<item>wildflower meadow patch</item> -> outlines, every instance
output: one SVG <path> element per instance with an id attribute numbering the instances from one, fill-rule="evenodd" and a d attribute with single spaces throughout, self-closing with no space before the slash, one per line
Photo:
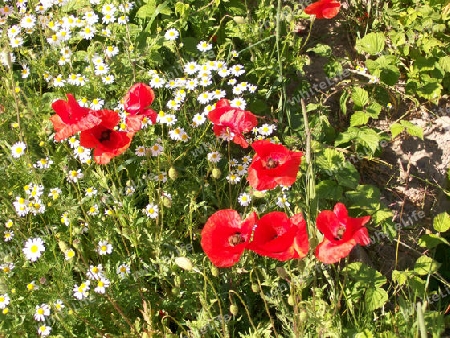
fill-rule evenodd
<path id="1" fill-rule="evenodd" d="M 425 140 L 423 128 L 410 121 L 413 109 L 435 107 L 450 88 L 448 2 L 421 0 L 416 4 L 399 0 L 374 4 L 358 1 L 321 0 L 314 2 L 282 1 L 207 1 L 39 0 L 4 1 L 0 8 L 0 72 L 3 81 L 0 90 L 0 164 L 2 175 L 0 223 L 0 337 L 440 337 L 448 326 L 450 276 L 447 272 L 449 213 L 419 206 L 408 214 L 406 200 L 399 197 L 408 187 L 410 175 L 421 176 L 408 167 L 395 189 L 371 179 L 368 169 L 375 163 L 389 164 L 382 156 L 396 139 Z M 435 195 L 450 197 L 448 186 L 423 179 Z M 414 214 L 414 227 L 395 225 Z M 391 255 L 383 262 L 375 257 L 384 250 Z M 390 208 L 400 198 L 401 211 Z M 403 248 L 409 261 L 398 259 Z"/>

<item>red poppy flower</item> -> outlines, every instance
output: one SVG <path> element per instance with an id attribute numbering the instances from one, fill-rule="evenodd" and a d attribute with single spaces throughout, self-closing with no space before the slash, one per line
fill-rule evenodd
<path id="1" fill-rule="evenodd" d="M 305 8 L 304 12 L 309 15 L 315 15 L 317 19 L 330 19 L 334 17 L 339 13 L 340 7 L 340 3 L 336 0 L 320 0 L 311 4 Z"/>
<path id="2" fill-rule="evenodd" d="M 256 153 L 248 170 L 248 180 L 250 185 L 257 190 L 263 190 L 272 189 L 279 185 L 290 186 L 295 182 L 301 160 L 303 154 L 300 152 L 291 151 L 280 144 L 274 144 L 267 140 L 260 140 L 253 142 L 252 147 L 256 152 Z"/>
<path id="3" fill-rule="evenodd" d="M 137 131 L 141 129 L 142 121 L 145 116 L 151 120 L 152 124 L 156 124 L 157 113 L 153 110 L 148 107 L 154 102 L 155 95 L 151 87 L 143 83 L 136 83 L 129 89 L 123 100 L 124 106 L 125 111 L 129 113 L 126 120 L 128 130 L 133 132 Z"/>
<path id="4" fill-rule="evenodd" d="M 254 233 L 252 242 L 248 245 L 248 249 L 254 251 L 260 255 L 273 258 L 281 261 L 285 261 L 291 259 L 301 259 L 307 255 L 309 248 L 309 244 L 306 226 L 306 222 L 301 214 L 297 214 L 290 218 L 283 212 L 274 211 L 267 214 L 260 218 Z"/>
<path id="5" fill-rule="evenodd" d="M 80 134 L 80 145 L 86 148 L 94 148 L 94 158 L 97 163 L 102 164 L 108 164 L 112 158 L 121 154 L 129 147 L 134 133 L 114 130 L 114 127 L 119 123 L 120 118 L 117 112 L 108 110 L 101 110 L 96 112 L 97 116 L 102 120 L 100 124 L 88 130 L 82 131 Z"/>
<path id="6" fill-rule="evenodd" d="M 236 210 L 229 209 L 220 210 L 213 214 L 207 221 L 201 233 L 201 245 L 204 251 L 214 265 L 218 267 L 228 267 L 232 266 L 238 262 L 250 239 L 253 227 L 257 220 L 257 216 L 254 212 L 248 216 L 246 220 L 242 221 Z"/>
<path id="7" fill-rule="evenodd" d="M 231 107 L 227 99 L 221 99 L 216 103 L 216 107 L 208 113 L 208 119 L 214 124 L 213 129 L 215 135 L 232 141 L 237 144 L 242 146 L 243 148 L 247 148 L 248 144 L 242 134 L 251 131 L 257 124 L 257 120 L 255 115 L 249 111 L 245 111 L 239 108 Z"/>
<path id="8" fill-rule="evenodd" d="M 101 120 L 94 114 L 92 114 L 92 110 L 88 108 L 80 106 L 72 94 L 67 94 L 67 102 L 61 99 L 53 102 L 52 107 L 56 114 L 51 117 L 50 119 L 56 132 L 55 136 L 55 140 L 60 141 L 72 136 L 78 132 L 89 129 L 99 124 Z"/>
<path id="9" fill-rule="evenodd" d="M 348 216 L 348 212 L 344 204 L 337 202 L 333 211 L 329 210 L 324 210 L 320 212 L 316 220 L 317 228 L 323 233 L 324 237 L 323 241 L 316 247 L 315 252 L 316 257 L 323 263 L 336 263 L 341 259 L 348 256 L 353 247 L 357 244 L 366 245 L 370 243 L 370 239 L 368 235 L 368 230 L 364 225 L 370 220 L 370 216 L 366 216 L 358 218 L 353 218 Z"/>

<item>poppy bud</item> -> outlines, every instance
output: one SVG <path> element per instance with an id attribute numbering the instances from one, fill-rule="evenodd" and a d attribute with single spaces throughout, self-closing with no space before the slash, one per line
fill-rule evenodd
<path id="1" fill-rule="evenodd" d="M 173 181 L 174 180 L 178 177 L 178 174 L 175 168 L 173 167 L 171 167 L 168 172 L 169 179 L 170 177 Z"/>
<path id="2" fill-rule="evenodd" d="M 244 17 L 240 16 L 234 16 L 233 19 L 234 20 L 236 24 L 242 24 L 246 23 L 246 19 Z"/>
<path id="3" fill-rule="evenodd" d="M 289 295 L 288 300 L 288 304 L 292 306 L 294 305 L 294 297 L 291 295 Z"/>
<path id="4" fill-rule="evenodd" d="M 64 241 L 60 240 L 59 242 L 58 240 L 58 245 L 61 251 L 64 252 L 68 250 L 68 246 Z"/>
<path id="5" fill-rule="evenodd" d="M 165 196 L 162 199 L 162 200 L 164 207 L 170 208 L 172 204 L 172 203 L 171 199 Z"/>
<path id="6" fill-rule="evenodd" d="M 193 267 L 192 263 L 189 258 L 183 257 L 179 257 L 175 258 L 175 263 L 181 268 L 188 271 L 191 271 Z"/>
<path id="7" fill-rule="evenodd" d="M 256 198 L 261 198 L 265 197 L 265 191 L 261 191 L 255 190 L 253 192 L 253 196 Z"/>
<path id="8" fill-rule="evenodd" d="M 230 313 L 234 315 L 232 316 L 236 316 L 238 313 L 238 308 L 235 304 L 231 304 L 233 305 L 230 305 Z"/>
<path id="9" fill-rule="evenodd" d="M 219 274 L 219 269 L 217 267 L 213 266 L 211 269 L 211 272 L 214 277 L 217 277 Z"/>
<path id="10" fill-rule="evenodd" d="M 221 173 L 220 169 L 216 168 L 215 167 L 212 171 L 212 172 L 211 176 L 215 179 L 216 179 L 220 178 L 221 174 Z"/>
<path id="11" fill-rule="evenodd" d="M 252 290 L 254 293 L 258 293 L 260 291 L 259 286 L 258 284 L 254 283 L 251 285 Z"/>

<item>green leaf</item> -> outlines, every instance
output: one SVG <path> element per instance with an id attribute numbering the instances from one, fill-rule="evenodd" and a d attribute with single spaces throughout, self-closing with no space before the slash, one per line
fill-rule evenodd
<path id="1" fill-rule="evenodd" d="M 348 265 L 342 270 L 347 273 L 349 277 L 356 281 L 359 281 L 368 286 L 371 286 L 376 288 L 380 287 L 385 284 L 387 280 L 381 273 L 374 269 L 360 262 L 355 262 Z"/>
<path id="2" fill-rule="evenodd" d="M 150 3 L 145 4 L 139 8 L 136 14 L 136 17 L 143 19 L 149 18 L 152 16 L 156 9 L 156 5 L 154 1 L 148 2 Z"/>
<path id="3" fill-rule="evenodd" d="M 321 44 L 320 43 L 318 44 L 312 48 L 310 48 L 306 51 L 308 52 L 312 51 L 318 55 L 326 57 L 329 57 L 331 54 L 331 48 L 329 45 Z"/>
<path id="4" fill-rule="evenodd" d="M 366 291 L 364 299 L 365 305 L 365 310 L 369 313 L 384 306 L 388 299 L 388 294 L 384 289 L 380 288 L 368 288 Z"/>
<path id="5" fill-rule="evenodd" d="M 343 91 L 342 95 L 340 97 L 339 102 L 341 110 L 345 116 L 347 113 L 347 103 L 349 96 L 350 98 L 350 93 L 347 91 Z"/>
<path id="6" fill-rule="evenodd" d="M 372 216 L 372 219 L 375 224 L 378 224 L 387 219 L 392 219 L 393 215 L 392 211 L 380 209 L 381 210 L 377 210 Z"/>
<path id="7" fill-rule="evenodd" d="M 410 277 L 410 273 L 407 271 L 403 271 L 393 270 L 392 273 L 392 280 L 400 285 L 405 285 L 408 280 Z"/>
<path id="8" fill-rule="evenodd" d="M 368 102 L 369 96 L 368 98 L 368 93 L 367 91 L 363 89 L 358 87 L 354 87 L 352 90 L 351 97 L 353 101 L 355 106 L 360 109 L 362 109 Z"/>
<path id="9" fill-rule="evenodd" d="M 450 228 L 450 216 L 445 212 L 440 214 L 439 214 L 434 218 L 433 222 L 433 226 L 436 231 L 441 232 L 445 232 L 449 230 Z"/>
<path id="10" fill-rule="evenodd" d="M 394 139 L 405 130 L 405 127 L 399 123 L 395 123 L 391 125 L 390 128 L 392 135 L 392 140 Z"/>
<path id="11" fill-rule="evenodd" d="M 425 255 L 422 255 L 422 256 L 418 258 L 415 264 L 414 269 L 414 273 L 415 271 L 418 275 L 423 276 L 437 272 L 440 265 L 441 264 L 437 262 L 431 258 Z"/>
<path id="12" fill-rule="evenodd" d="M 335 171 L 342 166 L 342 165 L 345 161 L 345 159 L 344 155 L 340 152 L 334 149 L 330 148 L 325 148 L 323 152 L 316 157 L 316 163 L 319 167 L 321 169 L 325 171 L 331 172 Z"/>
<path id="13" fill-rule="evenodd" d="M 344 186 L 349 188 L 351 189 L 355 189 L 358 185 L 360 180 L 360 176 L 357 170 L 354 166 L 354 165 L 348 161 L 344 163 L 344 165 L 340 167 L 335 176 L 336 179 L 340 186 Z"/>
<path id="14" fill-rule="evenodd" d="M 357 126 L 364 125 L 368 123 L 370 117 L 369 114 L 368 114 L 363 111 L 356 111 L 351 117 L 350 122 L 350 126 Z"/>
<path id="15" fill-rule="evenodd" d="M 342 144 L 346 144 L 350 141 L 354 141 L 359 144 L 371 150 L 373 155 L 379 147 L 380 137 L 376 132 L 376 131 L 370 128 L 365 127 L 361 128 L 354 127 L 350 127 L 344 132 L 339 134 L 335 141 L 335 145 L 336 147 Z"/>
<path id="16" fill-rule="evenodd" d="M 415 125 L 408 121 L 404 120 L 400 121 L 400 124 L 406 127 L 406 131 L 412 136 L 414 136 L 418 137 L 423 140 L 423 129 L 420 127 Z"/>
<path id="17" fill-rule="evenodd" d="M 347 191 L 346 196 L 349 201 L 352 208 L 356 208 L 364 210 L 371 214 L 380 209 L 380 193 L 379 189 L 374 186 L 370 185 L 360 185 L 353 191 Z"/>
<path id="18" fill-rule="evenodd" d="M 444 238 L 443 238 L 436 234 L 424 234 L 426 235 L 422 235 L 418 241 L 418 245 L 421 247 L 425 247 L 429 249 L 430 249 L 434 248 L 440 244 L 445 244 L 450 245 L 448 241 Z"/>
<path id="19" fill-rule="evenodd" d="M 446 72 L 450 73 L 450 56 L 443 56 L 445 57 L 441 57 L 438 62 L 441 68 Z"/>
<path id="20" fill-rule="evenodd" d="M 385 44 L 385 37 L 383 33 L 379 32 L 372 32 L 363 37 L 363 38 L 356 41 L 355 49 L 360 53 L 367 53 L 371 55 L 375 55 L 380 53 L 384 50 Z"/>
<path id="21" fill-rule="evenodd" d="M 323 180 L 316 185 L 316 193 L 319 198 L 327 199 L 332 200 L 334 201 L 339 200 L 342 198 L 343 191 L 342 187 L 338 185 L 335 181 L 329 180 Z"/>
<path id="22" fill-rule="evenodd" d="M 364 329 L 364 331 L 363 332 L 359 332 L 354 335 L 353 337 L 356 338 L 374 338 L 374 336 L 372 332 L 368 329 Z"/>
<path id="23" fill-rule="evenodd" d="M 398 61 L 397 57 L 393 55 L 383 55 L 375 60 L 367 60 L 366 65 L 371 74 L 379 77 L 382 82 L 388 85 L 392 86 L 396 84 L 400 76 L 400 72 L 397 65 Z"/>

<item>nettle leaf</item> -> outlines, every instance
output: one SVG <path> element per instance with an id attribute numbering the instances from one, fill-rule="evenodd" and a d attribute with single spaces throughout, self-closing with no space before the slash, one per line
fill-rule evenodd
<path id="1" fill-rule="evenodd" d="M 394 139 L 405 130 L 405 126 L 404 126 L 399 123 L 395 123 L 391 125 L 390 128 L 392 135 L 392 140 Z"/>
<path id="2" fill-rule="evenodd" d="M 394 55 L 383 55 L 375 60 L 367 60 L 366 65 L 371 74 L 376 76 L 380 78 L 380 81 L 388 85 L 392 86 L 396 84 L 400 76 L 400 72 L 397 66 L 398 60 Z"/>
<path id="3" fill-rule="evenodd" d="M 311 52 L 311 51 L 317 54 L 318 55 L 327 57 L 331 56 L 331 47 L 328 45 L 318 43 L 315 47 L 311 48 L 308 49 L 307 52 Z"/>
<path id="4" fill-rule="evenodd" d="M 353 101 L 355 106 L 361 109 L 362 108 L 367 104 L 368 104 L 369 98 L 368 93 L 367 91 L 363 89 L 358 87 L 354 87 L 352 90 L 351 97 Z"/>
<path id="5" fill-rule="evenodd" d="M 450 72 L 450 56 L 445 56 L 440 58 L 438 64 L 439 62 L 440 67 L 446 72 Z"/>
<path id="6" fill-rule="evenodd" d="M 421 236 L 419 240 L 418 241 L 418 245 L 421 247 L 425 247 L 429 249 L 431 249 L 436 247 L 440 244 L 445 244 L 450 245 L 450 243 L 444 238 L 443 238 L 436 234 L 426 234 L 422 236 Z"/>
<path id="7" fill-rule="evenodd" d="M 360 176 L 357 170 L 354 166 L 354 165 L 347 161 L 344 164 L 338 171 L 335 176 L 336 180 L 339 182 L 340 186 L 344 186 L 349 188 L 351 189 L 355 189 L 358 185 L 360 180 Z"/>
<path id="8" fill-rule="evenodd" d="M 335 145 L 336 147 L 342 144 L 346 144 L 350 141 L 354 141 L 358 144 L 366 148 L 371 150 L 372 154 L 376 152 L 377 148 L 379 147 L 380 137 L 375 130 L 366 127 L 360 128 L 355 127 L 351 126 L 344 132 L 339 134 L 335 141 Z"/>
<path id="9" fill-rule="evenodd" d="M 440 98 L 441 94 L 441 92 L 443 88 L 441 84 L 436 81 L 438 80 L 433 78 L 434 82 L 427 81 L 424 85 L 419 86 L 417 89 L 417 94 L 421 97 L 432 101 L 433 100 Z"/>
<path id="10" fill-rule="evenodd" d="M 152 16 L 156 9 L 156 4 L 154 0 L 150 1 L 139 8 L 136 14 L 136 17 L 143 19 L 148 18 Z"/>
<path id="11" fill-rule="evenodd" d="M 399 122 L 401 123 L 400 124 L 405 127 L 407 132 L 412 136 L 414 136 L 418 137 L 423 140 L 423 130 L 421 127 L 417 126 L 412 123 L 408 121 L 403 120 Z"/>
<path id="12" fill-rule="evenodd" d="M 410 272 L 406 271 L 402 271 L 394 270 L 392 272 L 392 280 L 400 285 L 405 285 L 408 280 L 409 280 L 410 276 Z"/>
<path id="13" fill-rule="evenodd" d="M 358 126 L 367 124 L 371 116 L 365 112 L 363 111 L 356 111 L 351 117 L 350 122 L 350 126 Z"/>
<path id="14" fill-rule="evenodd" d="M 379 32 L 372 32 L 363 37 L 363 38 L 356 41 L 355 49 L 360 53 L 367 53 L 371 55 L 375 55 L 380 53 L 384 50 L 385 44 L 385 37 L 383 33 Z"/>
<path id="15" fill-rule="evenodd" d="M 445 232 L 449 230 L 450 228 L 450 216 L 445 212 L 443 212 L 435 217 L 433 221 L 433 226 L 436 231 L 441 232 Z"/>
<path id="16" fill-rule="evenodd" d="M 333 172 L 337 170 L 342 166 L 345 161 L 345 159 L 344 155 L 340 152 L 334 149 L 330 148 L 326 148 L 323 152 L 316 157 L 316 163 L 319 167 L 321 169 L 328 172 Z"/>
<path id="17" fill-rule="evenodd" d="M 316 193 L 319 197 L 320 198 L 327 199 L 335 201 L 341 199 L 343 194 L 343 188 L 334 181 L 330 180 L 324 180 L 319 182 L 316 186 Z"/>
<path id="18" fill-rule="evenodd" d="M 365 307 L 366 312 L 371 312 L 384 306 L 388 299 L 388 294 L 384 289 L 380 288 L 368 288 L 365 293 L 364 299 Z"/>
<path id="19" fill-rule="evenodd" d="M 362 209 L 366 211 L 371 214 L 380 209 L 380 193 L 379 189 L 371 185 L 358 185 L 354 191 L 349 191 L 345 194 L 347 198 L 351 203 L 352 207 L 350 208 L 355 208 Z"/>
<path id="20" fill-rule="evenodd" d="M 416 262 L 414 268 L 414 273 L 415 271 L 418 275 L 423 276 L 437 272 L 439 267 L 441 264 L 437 262 L 433 259 L 432 258 L 425 255 L 424 255 L 420 257 L 419 257 Z"/>
<path id="21" fill-rule="evenodd" d="M 347 273 L 349 277 L 356 281 L 363 282 L 361 283 L 368 286 L 372 286 L 377 288 L 382 286 L 387 282 L 386 278 L 381 273 L 374 269 L 360 262 L 355 262 L 348 265 L 342 270 Z"/>
<path id="22" fill-rule="evenodd" d="M 374 118 L 378 118 L 379 114 L 380 114 L 382 107 L 379 103 L 375 102 L 372 102 L 367 108 L 366 106 L 366 111 L 370 116 L 370 117 Z"/>

